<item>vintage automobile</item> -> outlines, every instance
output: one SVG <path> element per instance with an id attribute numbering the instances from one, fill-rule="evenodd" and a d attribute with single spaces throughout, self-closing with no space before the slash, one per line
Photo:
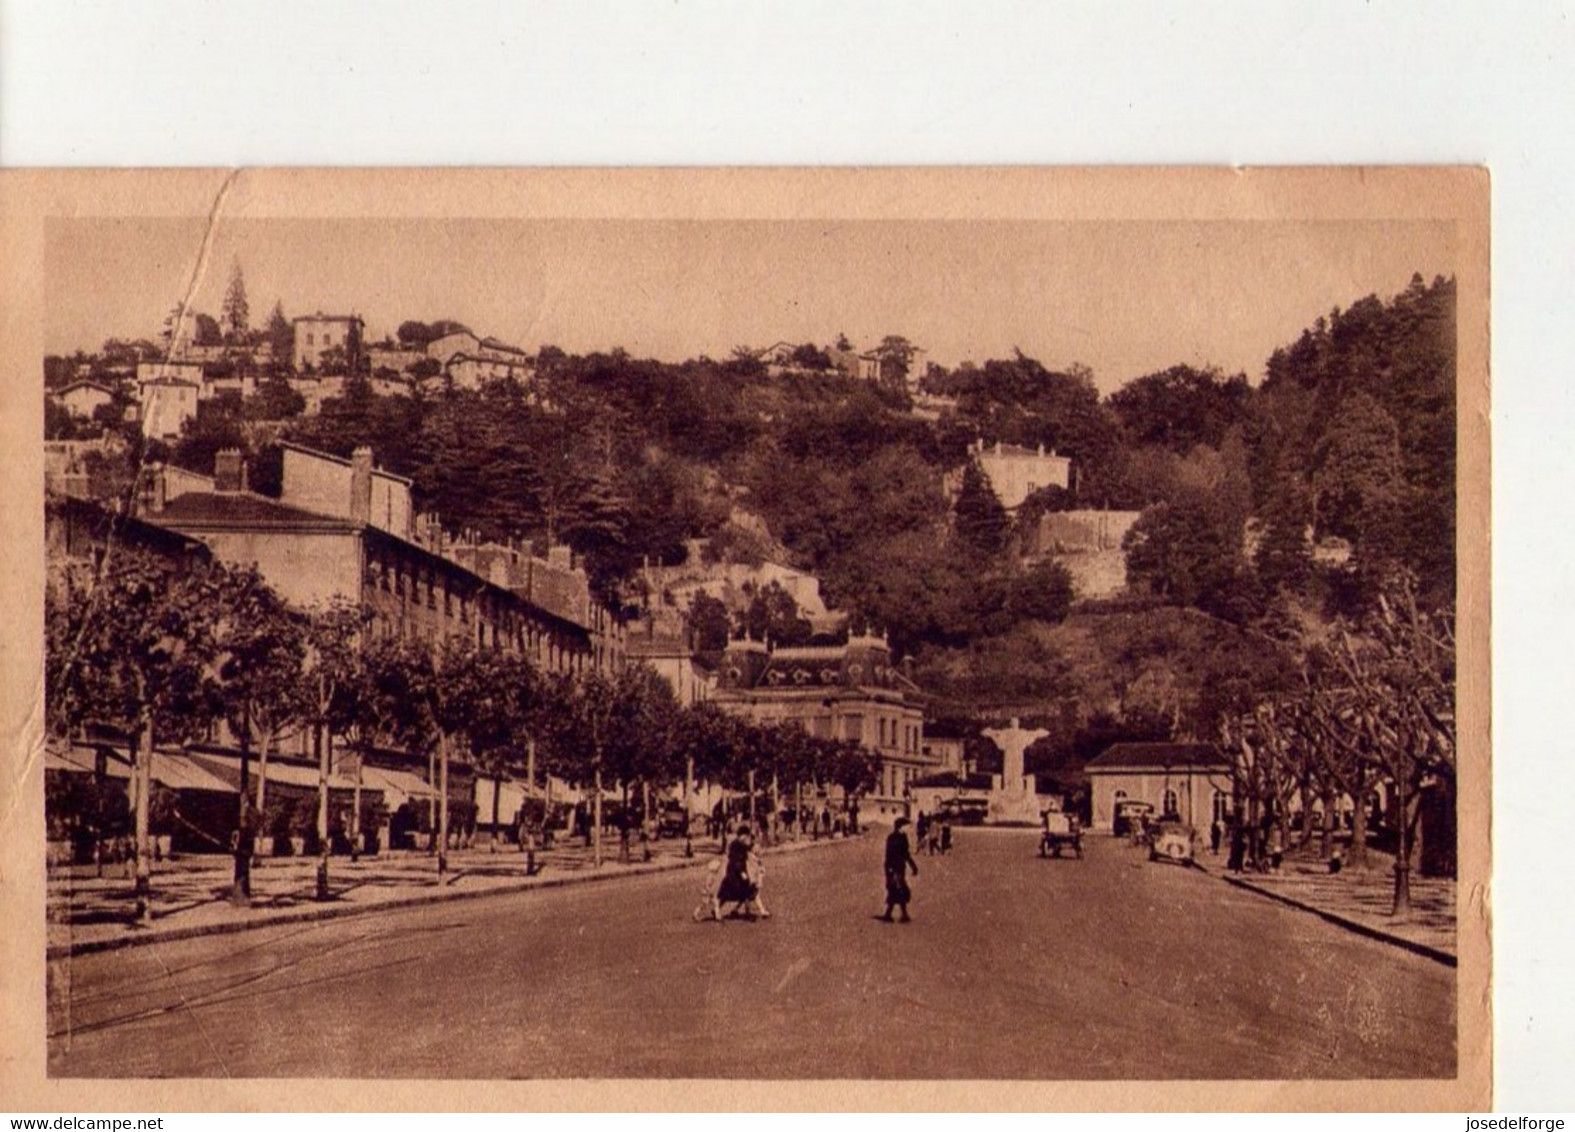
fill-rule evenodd
<path id="1" fill-rule="evenodd" d="M 1057 811 L 1046 811 L 1043 816 L 1043 828 L 1039 850 L 1040 857 L 1060 857 L 1063 848 L 1067 848 L 1079 859 L 1083 857 L 1081 825 L 1076 815 Z"/>
<path id="2" fill-rule="evenodd" d="M 1113 834 L 1119 837 L 1140 832 L 1153 818 L 1155 807 L 1150 803 L 1133 800 L 1121 800 L 1115 803 L 1113 827 Z"/>
<path id="3" fill-rule="evenodd" d="M 657 816 L 657 833 L 658 837 L 676 838 L 683 837 L 688 830 L 689 818 L 681 803 L 671 800 L 662 807 Z"/>
<path id="4" fill-rule="evenodd" d="M 1166 861 L 1189 866 L 1194 863 L 1194 850 L 1196 835 L 1192 827 L 1178 821 L 1162 821 L 1154 828 L 1148 856 L 1151 861 Z"/>

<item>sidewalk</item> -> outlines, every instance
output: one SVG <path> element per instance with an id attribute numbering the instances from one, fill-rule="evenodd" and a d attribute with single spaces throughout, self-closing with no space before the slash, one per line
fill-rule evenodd
<path id="1" fill-rule="evenodd" d="M 714 839 L 694 842 L 694 857 L 683 856 L 683 841 L 663 840 L 652 845 L 652 860 L 644 862 L 639 844 L 633 846 L 631 864 L 617 862 L 618 843 L 604 844 L 602 867 L 593 866 L 591 851 L 578 843 L 537 853 L 538 874 L 526 876 L 526 855 L 515 846 L 450 851 L 444 883 L 438 884 L 436 859 L 423 851 L 398 851 L 352 863 L 347 856 L 330 859 L 330 901 L 315 900 L 316 858 L 259 858 L 253 866 L 251 906 L 230 902 L 233 861 L 228 855 L 187 856 L 159 864 L 153 875 L 153 920 L 144 927 L 127 923 L 132 909 L 132 881 L 126 864 L 106 865 L 101 879 L 90 866 L 51 870 L 47 892 L 48 958 L 156 942 L 235 932 L 283 923 L 297 923 L 442 901 L 511 893 L 670 871 L 701 865 L 720 856 Z M 762 851 L 768 856 L 848 843 L 848 838 L 807 839 L 782 841 Z"/>
<path id="2" fill-rule="evenodd" d="M 1394 883 L 1388 857 L 1379 854 L 1377 865 L 1362 869 L 1348 867 L 1339 874 L 1330 874 L 1323 861 L 1288 861 L 1279 873 L 1226 873 L 1220 859 L 1211 859 L 1206 867 L 1228 883 L 1311 913 L 1350 930 L 1391 943 L 1453 967 L 1457 963 L 1456 882 L 1450 879 L 1411 877 L 1411 911 L 1402 917 L 1391 916 Z"/>

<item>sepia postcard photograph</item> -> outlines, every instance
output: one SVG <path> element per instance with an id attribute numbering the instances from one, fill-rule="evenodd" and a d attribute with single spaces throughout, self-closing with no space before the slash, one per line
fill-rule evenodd
<path id="1" fill-rule="evenodd" d="M 16 733 L 0 830 L 9 1079 L 42 1105 L 131 1096 L 194 1108 L 663 1105 L 841 1107 L 1467 1108 L 1488 1104 L 1490 1076 L 1488 633 L 1488 175 L 1481 168 L 215 171 L 0 173 L 8 594 L 25 632 L 0 673 Z"/>

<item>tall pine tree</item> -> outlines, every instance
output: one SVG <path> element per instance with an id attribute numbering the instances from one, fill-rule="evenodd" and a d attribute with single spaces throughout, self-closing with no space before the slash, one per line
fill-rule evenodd
<path id="1" fill-rule="evenodd" d="M 964 544 L 987 556 L 999 554 L 1004 548 L 1010 525 L 1008 513 L 977 463 L 970 461 L 965 465 L 955 505 L 956 534 Z"/>
<path id="2" fill-rule="evenodd" d="M 276 366 L 283 366 L 290 361 L 293 348 L 293 329 L 284 312 L 281 301 L 277 301 L 265 326 L 265 334 L 272 350 L 273 361 Z"/>
<path id="3" fill-rule="evenodd" d="M 243 345 L 249 332 L 249 307 L 241 265 L 237 260 L 232 262 L 232 268 L 221 311 L 226 341 Z"/>

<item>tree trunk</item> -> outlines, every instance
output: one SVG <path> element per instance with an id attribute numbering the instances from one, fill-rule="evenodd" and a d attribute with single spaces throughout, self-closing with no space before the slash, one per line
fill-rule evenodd
<path id="1" fill-rule="evenodd" d="M 250 899 L 250 860 L 243 860 L 243 856 L 249 857 L 250 849 L 247 843 L 248 810 L 250 787 L 250 735 L 249 712 L 244 712 L 239 740 L 240 750 L 240 782 L 237 800 L 237 816 L 233 857 L 232 893 L 235 900 Z"/>
<path id="2" fill-rule="evenodd" d="M 271 731 L 264 731 L 259 744 L 259 756 L 256 795 L 256 811 L 258 818 L 260 832 L 266 835 L 263 824 L 266 819 L 266 793 L 268 758 L 269 749 L 273 736 Z"/>
<path id="3" fill-rule="evenodd" d="M 438 849 L 437 858 L 439 880 L 440 884 L 447 869 L 447 859 L 449 824 L 449 739 L 445 734 L 439 740 L 440 770 Z"/>
<path id="4" fill-rule="evenodd" d="M 1332 853 L 1332 844 L 1333 828 L 1336 817 L 1336 809 L 1337 797 L 1334 791 L 1326 786 L 1323 792 L 1323 818 L 1321 834 L 1320 859 L 1329 860 Z"/>
<path id="5" fill-rule="evenodd" d="M 316 879 L 316 899 L 324 901 L 330 899 L 329 882 L 329 766 L 332 742 L 331 737 L 322 725 L 318 725 L 313 735 L 318 749 L 319 777 L 319 790 L 317 824 L 317 832 L 319 840 L 319 860 Z"/>
<path id="6" fill-rule="evenodd" d="M 1351 850 L 1351 865 L 1365 868 L 1368 861 L 1367 848 L 1367 819 L 1368 815 L 1366 774 L 1360 772 L 1355 779 L 1355 804 L 1353 814 Z"/>
<path id="7" fill-rule="evenodd" d="M 352 862 L 358 862 L 362 843 L 361 817 L 364 752 L 358 749 L 354 755 L 356 762 L 353 795 L 353 803 L 349 834 Z"/>
<path id="8" fill-rule="evenodd" d="M 139 747 L 134 777 L 135 837 L 134 919 L 138 924 L 151 921 L 151 875 L 150 800 L 152 780 L 151 767 L 154 749 L 153 725 L 150 718 L 144 723 L 139 736 Z"/>
<path id="9" fill-rule="evenodd" d="M 1401 772 L 1394 777 L 1397 796 L 1394 808 L 1396 815 L 1397 851 L 1394 867 L 1394 885 L 1392 915 L 1397 916 L 1409 913 L 1411 906 L 1409 881 L 1411 864 L 1410 811 L 1412 799 L 1409 790 L 1408 775 L 1402 761 Z"/>
<path id="10" fill-rule="evenodd" d="M 599 756 L 593 774 L 592 838 L 593 854 L 593 866 L 599 868 L 602 863 L 602 774 Z"/>
<path id="11" fill-rule="evenodd" d="M 747 772 L 748 814 L 748 819 L 751 826 L 755 825 L 757 818 L 756 787 L 755 769 L 751 767 Z"/>
<path id="12" fill-rule="evenodd" d="M 501 773 L 495 773 L 493 780 L 493 792 L 491 822 L 492 830 L 492 841 L 495 847 L 499 839 L 501 789 L 503 784 L 503 779 Z"/>
<path id="13" fill-rule="evenodd" d="M 429 796 L 427 802 L 428 830 L 428 850 L 429 856 L 436 852 L 437 844 L 438 817 L 435 809 L 438 785 L 437 764 L 437 751 L 429 745 L 429 759 L 428 776 Z"/>

